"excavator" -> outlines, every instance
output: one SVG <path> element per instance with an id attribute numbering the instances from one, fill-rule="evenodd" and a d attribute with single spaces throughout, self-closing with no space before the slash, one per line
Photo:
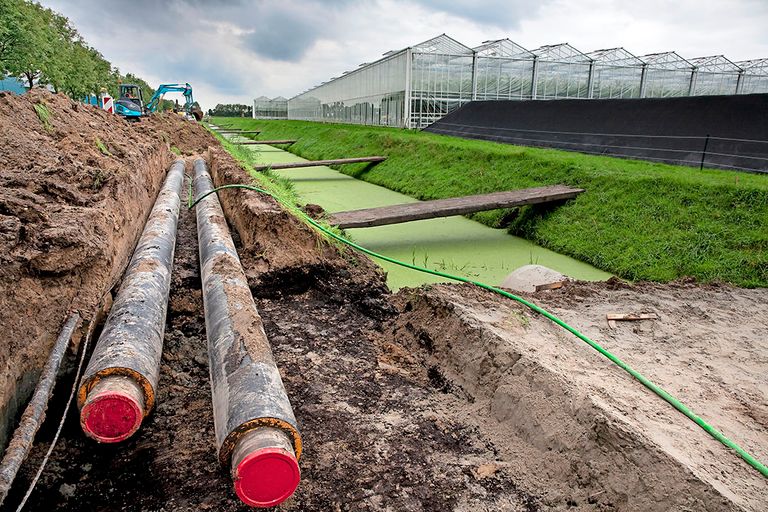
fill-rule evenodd
<path id="1" fill-rule="evenodd" d="M 119 97 L 115 102 L 115 112 L 130 120 L 138 120 L 143 116 L 149 113 L 155 112 L 164 95 L 169 92 L 182 92 L 185 98 L 184 111 L 188 119 L 202 120 L 203 113 L 199 106 L 194 103 L 191 84 L 188 83 L 184 84 L 161 84 L 147 104 L 144 103 L 141 88 L 135 84 L 120 84 L 119 89 Z"/>

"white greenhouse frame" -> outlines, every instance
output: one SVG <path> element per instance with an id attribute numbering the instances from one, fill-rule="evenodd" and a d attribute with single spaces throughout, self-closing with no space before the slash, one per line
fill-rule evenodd
<path id="1" fill-rule="evenodd" d="M 734 62 L 721 55 L 686 60 L 675 52 L 656 53 L 638 57 L 623 48 L 612 48 L 585 53 L 566 43 L 544 46 L 531 51 L 508 39 L 492 40 L 471 48 L 443 34 L 413 46 L 385 53 L 382 58 L 330 79 L 286 101 L 286 114 L 275 102 L 284 98 L 254 100 L 254 116 L 415 128 L 423 128 L 470 101 L 677 97 L 695 95 L 768 93 L 768 59 Z"/>

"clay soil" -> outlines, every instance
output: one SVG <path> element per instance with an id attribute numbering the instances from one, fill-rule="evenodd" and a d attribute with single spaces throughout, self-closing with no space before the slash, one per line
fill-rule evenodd
<path id="1" fill-rule="evenodd" d="M 78 347 L 85 328 L 98 318 L 110 301 L 110 292 L 121 277 L 175 151 L 188 154 L 203 151 L 215 139 L 198 125 L 185 122 L 176 115 L 156 115 L 137 123 L 131 123 L 97 108 L 86 106 L 41 89 L 21 96 L 0 93 L 0 308 L 3 312 L 1 327 L 7 341 L 0 348 L 0 445 L 5 447 L 7 431 L 28 397 L 59 330 L 71 312 L 78 312 L 83 320 L 75 337 L 74 350 Z"/>
<path id="2" fill-rule="evenodd" d="M 767 480 L 586 345 L 517 304 L 466 286 L 440 285 L 389 294 L 380 271 L 368 260 L 323 241 L 270 200 L 248 191 L 224 191 L 220 197 L 303 436 L 302 482 L 297 492 L 279 510 L 312 511 L 370 510 L 374 511 L 701 510 L 763 510 L 768 498 Z M 218 465 L 214 438 L 194 213 L 182 208 L 156 409 L 133 438 L 117 446 L 101 446 L 83 437 L 74 412 L 28 504 L 27 510 L 224 511 L 248 510 L 235 497 L 228 471 Z M 682 284 L 630 286 L 612 282 L 603 284 L 574 283 L 532 297 L 601 342 L 669 390 L 759 458 L 768 459 L 767 357 L 765 291 Z M 168 128 L 168 144 L 206 157 L 217 185 L 249 181 L 246 173 L 218 147 L 192 124 L 190 142 L 184 149 Z M 72 375 L 62 377 L 46 423 L 7 503 L 16 505 L 50 442 Z M 607 326 L 604 313 L 656 312 L 660 320 Z"/>

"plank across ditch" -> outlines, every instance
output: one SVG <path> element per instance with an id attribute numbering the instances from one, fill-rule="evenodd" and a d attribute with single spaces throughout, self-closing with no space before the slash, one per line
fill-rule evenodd
<path id="1" fill-rule="evenodd" d="M 493 193 L 434 200 L 339 212 L 332 215 L 329 222 L 342 228 L 355 228 L 379 226 L 434 218 L 468 214 L 481 211 L 566 200 L 574 198 L 585 190 L 563 185 L 554 185 Z"/>

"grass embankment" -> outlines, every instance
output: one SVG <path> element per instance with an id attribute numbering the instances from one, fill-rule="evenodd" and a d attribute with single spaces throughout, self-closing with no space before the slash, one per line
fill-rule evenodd
<path id="1" fill-rule="evenodd" d="M 486 142 L 396 129 L 290 121 L 268 121 L 220 117 L 213 121 L 223 126 L 263 130 L 259 139 L 299 139 L 289 150 L 308 159 L 385 155 L 389 160 L 373 167 L 362 165 L 343 166 L 340 171 L 420 199 L 433 199 L 561 183 L 584 188 L 587 192 L 565 205 L 553 208 L 525 207 L 511 222 L 510 231 L 555 251 L 569 255 L 627 279 L 665 281 L 691 276 L 703 282 L 722 281 L 749 287 L 768 287 L 768 176 L 724 171 L 698 169 Z M 474 215 L 475 220 L 497 227 L 506 215 L 501 210 Z"/>

